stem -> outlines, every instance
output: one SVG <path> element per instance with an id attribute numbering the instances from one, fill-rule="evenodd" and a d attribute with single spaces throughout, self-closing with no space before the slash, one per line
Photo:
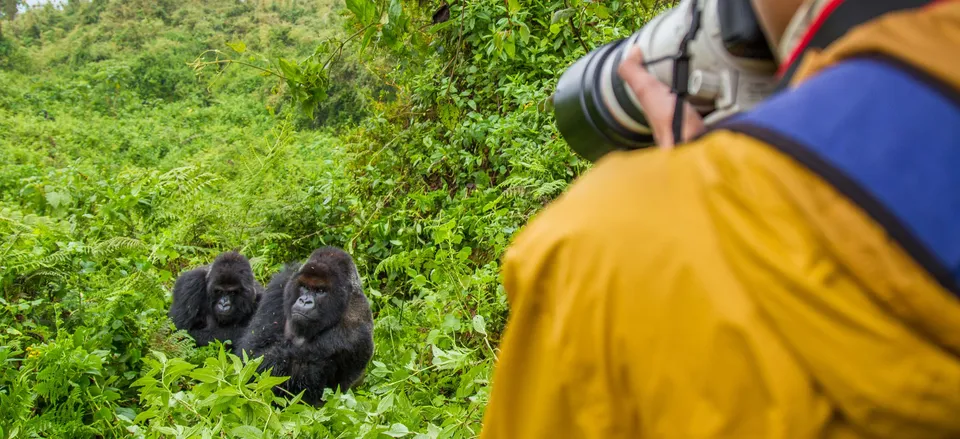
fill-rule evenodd
<path id="1" fill-rule="evenodd" d="M 575 34 L 580 44 L 586 52 L 584 53 L 589 53 L 590 50 L 583 39 L 580 32 L 579 28 L 576 26 L 572 15 L 568 19 L 569 23 Z M 566 0 L 564 0 L 565 7 L 570 8 L 569 2 Z"/>
<path id="2" fill-rule="evenodd" d="M 346 39 L 341 42 L 339 46 L 327 59 L 323 64 L 323 68 L 326 69 L 329 64 L 333 59 L 335 54 L 338 58 L 342 53 L 342 51 L 346 44 L 359 35 L 364 32 L 369 28 L 373 26 L 378 23 L 371 23 L 364 26 Z"/>
<path id="3" fill-rule="evenodd" d="M 463 32 L 463 5 L 461 5 L 459 16 L 459 21 L 460 21 L 458 38 L 456 46 L 456 51 L 450 61 L 450 73 L 448 79 L 447 94 L 450 94 L 450 89 L 455 70 L 455 61 L 459 59 L 459 56 L 461 52 L 461 47 Z"/>
<path id="4" fill-rule="evenodd" d="M 234 63 L 255 69 L 260 71 L 277 77 L 283 80 L 288 80 L 284 76 L 271 70 L 267 69 L 251 64 L 241 61 L 230 59 L 226 59 L 222 60 L 208 61 L 201 63 L 196 64 L 202 66 L 214 64 L 225 64 Z"/>

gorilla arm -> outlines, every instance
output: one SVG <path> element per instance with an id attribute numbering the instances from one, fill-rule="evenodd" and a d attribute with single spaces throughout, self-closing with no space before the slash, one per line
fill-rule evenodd
<path id="1" fill-rule="evenodd" d="M 372 316 L 366 297 L 361 292 L 353 292 L 351 296 L 351 300 L 340 324 L 321 334 L 320 339 L 316 344 L 322 351 L 319 356 L 330 359 L 329 371 L 326 372 L 325 386 L 335 390 L 338 386 L 344 392 L 358 383 L 363 376 L 366 365 L 372 356 L 374 347 L 372 336 L 373 327 Z"/>
<path id="2" fill-rule="evenodd" d="M 208 314 L 206 319 L 207 323 L 206 327 L 202 329 L 195 329 L 190 332 L 197 346 L 204 346 L 215 340 L 219 340 L 223 342 L 230 340 L 234 345 L 238 342 L 240 337 L 243 335 L 246 328 L 234 326 L 228 327 L 221 327 L 217 325 L 215 319 L 212 314 Z"/>
<path id="3" fill-rule="evenodd" d="M 206 278 L 208 271 L 208 266 L 203 266 L 191 270 L 178 277 L 173 288 L 173 303 L 168 314 L 178 330 L 190 330 L 203 328 L 208 323 L 199 317 L 206 313 L 200 313 L 205 305 L 206 295 Z"/>
<path id="4" fill-rule="evenodd" d="M 246 351 L 249 359 L 265 355 L 264 362 L 259 369 L 263 370 L 275 365 L 266 363 L 277 363 L 278 356 L 276 351 L 280 350 L 284 335 L 285 320 L 283 290 L 285 285 L 296 272 L 296 266 L 289 266 L 273 277 L 263 293 L 259 295 L 259 308 L 248 325 L 242 333 L 235 349 L 236 355 L 242 355 L 242 351 Z"/>

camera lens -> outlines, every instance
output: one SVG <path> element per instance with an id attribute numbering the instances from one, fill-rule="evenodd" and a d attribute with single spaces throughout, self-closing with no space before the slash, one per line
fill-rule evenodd
<path id="1" fill-rule="evenodd" d="M 595 161 L 607 153 L 617 150 L 631 150 L 653 146 L 655 141 L 644 112 L 632 90 L 620 77 L 617 71 L 629 49 L 635 46 L 641 46 L 647 59 L 667 59 L 675 53 L 689 27 L 690 6 L 694 0 L 683 0 L 680 5 L 652 19 L 644 26 L 629 37 L 608 43 L 592 51 L 577 61 L 561 75 L 556 91 L 552 99 L 557 126 L 565 141 L 580 155 L 590 161 Z M 671 83 L 673 74 L 671 66 L 665 63 L 648 69 L 660 82 Z"/>
<path id="2" fill-rule="evenodd" d="M 591 162 L 616 149 L 636 149 L 652 145 L 654 141 L 643 114 L 634 102 L 617 72 L 626 40 L 622 39 L 607 44 L 591 52 L 572 65 L 560 78 L 553 99 L 558 128 L 564 138 L 578 154 Z"/>

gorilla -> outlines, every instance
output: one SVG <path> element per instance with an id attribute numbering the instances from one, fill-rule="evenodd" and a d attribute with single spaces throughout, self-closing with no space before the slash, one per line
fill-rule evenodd
<path id="1" fill-rule="evenodd" d="M 359 383 L 373 354 L 373 320 L 370 306 L 361 286 L 358 272 L 352 257 L 337 247 L 322 247 L 315 250 L 304 264 L 289 264 L 269 281 L 259 308 L 241 340 L 235 347 L 235 353 L 241 357 L 244 350 L 250 358 L 264 357 L 258 372 L 272 369 L 273 376 L 286 376 L 291 377 L 273 390 L 279 396 L 285 391 L 295 395 L 303 391 L 303 401 L 314 406 L 321 406 L 324 388 L 347 390 Z"/>
<path id="2" fill-rule="evenodd" d="M 175 283 L 173 291 L 173 301 L 168 314 L 178 330 L 186 330 L 194 339 L 198 346 L 204 346 L 215 340 L 236 344 L 256 310 L 263 288 L 255 279 L 248 259 L 236 251 L 232 251 L 219 254 L 212 264 L 193 269 L 179 276 Z"/>

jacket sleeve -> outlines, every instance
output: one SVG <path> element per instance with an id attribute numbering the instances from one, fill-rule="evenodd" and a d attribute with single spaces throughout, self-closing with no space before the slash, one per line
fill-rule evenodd
<path id="1" fill-rule="evenodd" d="M 579 306 L 576 291 L 587 287 L 583 273 L 588 267 L 577 269 L 569 265 L 571 246 L 563 226 L 548 219 L 545 223 L 529 227 L 512 246 L 504 260 L 504 285 L 511 307 L 511 316 L 500 351 L 495 390 L 487 410 L 483 438 L 557 438 L 608 439 L 614 437 L 610 430 L 620 422 L 611 397 L 612 388 L 603 371 L 605 343 L 601 335 L 606 330 L 599 304 Z"/>

